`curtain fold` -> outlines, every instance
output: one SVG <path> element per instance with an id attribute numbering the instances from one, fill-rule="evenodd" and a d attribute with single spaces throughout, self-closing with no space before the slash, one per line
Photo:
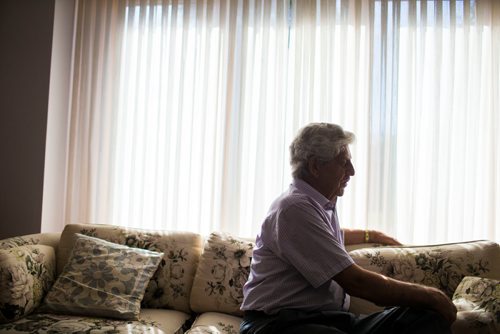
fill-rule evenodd
<path id="1" fill-rule="evenodd" d="M 66 223 L 105 223 L 154 229 L 189 230 L 205 234 L 218 230 L 251 237 L 256 235 L 271 201 L 289 185 L 290 177 L 288 146 L 299 128 L 312 121 L 334 122 L 357 134 L 356 143 L 351 147 L 356 173 L 338 206 L 342 222 L 345 227 L 380 229 L 407 243 L 428 243 L 478 239 L 500 240 L 499 196 L 500 184 L 499 142 L 500 110 L 500 5 L 497 1 L 479 0 L 420 1 L 414 0 L 301 0 L 156 0 L 78 0 L 74 48 L 67 197 L 65 208 Z"/>
<path id="2" fill-rule="evenodd" d="M 64 207 L 64 215 L 67 223 L 74 222 L 109 222 L 109 213 L 111 209 L 111 199 L 110 184 L 112 180 L 115 152 L 115 136 L 118 96 L 112 91 L 121 82 L 118 60 L 120 56 L 125 3 L 116 1 L 77 1 L 77 21 L 72 66 L 72 80 L 70 109 L 67 198 Z"/>
<path id="3" fill-rule="evenodd" d="M 396 221 L 408 223 L 397 224 L 396 234 L 415 242 L 491 238 L 499 238 L 498 223 L 499 219 L 495 212 L 498 201 L 498 189 L 493 182 L 499 175 L 493 169 L 499 156 L 491 150 L 499 138 L 493 138 L 499 123 L 491 122 L 499 111 L 498 104 L 494 107 L 494 101 L 498 99 L 498 82 L 500 78 L 494 70 L 499 64 L 500 54 L 492 49 L 499 40 L 500 35 L 492 36 L 492 28 L 499 23 L 500 18 L 492 15 L 493 1 L 450 1 L 418 2 L 400 2 L 401 17 L 399 25 L 399 51 L 395 61 L 398 65 L 397 101 L 391 106 L 397 110 L 396 162 L 396 196 L 394 203 Z"/>

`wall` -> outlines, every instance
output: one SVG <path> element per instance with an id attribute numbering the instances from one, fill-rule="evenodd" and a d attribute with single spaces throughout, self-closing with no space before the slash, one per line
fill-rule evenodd
<path id="1" fill-rule="evenodd" d="M 54 0 L 1 0 L 0 6 L 0 158 L 0 239 L 16 235 L 40 232 L 41 226 L 44 164 L 51 56 L 54 10 Z"/>

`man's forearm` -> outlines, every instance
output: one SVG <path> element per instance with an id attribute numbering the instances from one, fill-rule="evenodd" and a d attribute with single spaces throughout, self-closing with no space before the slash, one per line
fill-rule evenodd
<path id="1" fill-rule="evenodd" d="M 403 306 L 427 307 L 432 304 L 424 287 L 414 284 L 395 280 L 382 275 L 373 274 L 371 278 L 360 284 L 364 287 L 360 287 L 352 289 L 348 293 L 353 295 L 359 297 L 373 301 L 376 304 L 382 306 L 392 306 L 396 305 Z"/>
<path id="2" fill-rule="evenodd" d="M 380 306 L 402 306 L 419 307 L 433 309 L 442 314 L 452 323 L 456 314 L 456 310 L 448 297 L 436 289 L 416 284 L 395 280 L 379 274 L 364 269 L 356 265 L 352 265 L 334 277 L 334 280 L 342 286 L 348 294 L 365 299 L 369 300 Z"/>

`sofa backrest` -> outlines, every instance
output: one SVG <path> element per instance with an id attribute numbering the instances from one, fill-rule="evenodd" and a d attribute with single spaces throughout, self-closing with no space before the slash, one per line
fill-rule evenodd
<path id="1" fill-rule="evenodd" d="M 415 283 L 438 288 L 451 298 L 457 287 L 465 276 L 475 276 L 494 279 L 500 279 L 500 245 L 491 241 L 481 240 L 474 241 L 422 246 L 380 247 L 361 249 L 350 252 L 351 256 L 356 263 L 364 268 L 398 280 Z M 351 312 L 356 313 L 370 313 L 383 309 L 368 301 L 353 297 L 351 301 Z"/>
<path id="2" fill-rule="evenodd" d="M 85 234 L 115 243 L 164 253 L 163 259 L 153 277 L 150 281 L 143 299 L 142 306 L 148 308 L 168 308 L 190 313 L 189 301 L 193 280 L 202 250 L 202 237 L 198 234 L 187 232 L 151 231 L 139 229 L 125 228 L 109 225 L 96 225 L 68 224 L 62 233 L 57 253 L 57 276 L 61 273 L 70 256 L 75 239 L 75 233 Z"/>

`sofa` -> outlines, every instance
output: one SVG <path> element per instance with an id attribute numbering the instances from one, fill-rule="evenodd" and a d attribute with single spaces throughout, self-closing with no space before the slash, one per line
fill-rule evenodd
<path id="1" fill-rule="evenodd" d="M 223 233 L 213 233 L 206 237 L 189 232 L 151 231 L 106 225 L 70 224 L 60 233 L 41 233 L 0 240 L 0 333 L 185 333 L 189 334 L 212 333 L 238 334 L 241 320 L 242 287 L 247 279 L 254 245 L 252 241 Z M 437 287 L 452 298 L 459 311 L 452 327 L 454 333 L 500 333 L 500 248 L 496 242 L 483 240 L 441 245 L 390 247 L 368 244 L 352 246 L 348 249 L 355 262 L 365 268 L 401 280 Z M 359 314 L 365 314 L 382 309 L 368 301 L 352 297 L 350 311 Z"/>

